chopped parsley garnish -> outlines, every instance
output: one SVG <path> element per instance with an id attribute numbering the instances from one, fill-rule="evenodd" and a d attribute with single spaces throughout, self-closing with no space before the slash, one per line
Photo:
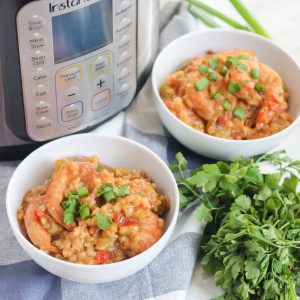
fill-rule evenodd
<path id="1" fill-rule="evenodd" d="M 107 230 L 112 224 L 112 220 L 106 216 L 100 213 L 101 212 L 96 212 L 97 225 L 99 229 L 103 230 Z"/>
<path id="2" fill-rule="evenodd" d="M 208 64 L 211 69 L 215 69 L 218 65 L 219 61 L 219 58 L 217 57 L 213 57 L 208 60 Z"/>
<path id="3" fill-rule="evenodd" d="M 125 185 L 121 187 L 113 186 L 113 191 L 117 197 L 123 197 L 129 195 L 130 191 L 130 189 L 128 185 Z"/>
<path id="4" fill-rule="evenodd" d="M 99 188 L 97 192 L 97 196 L 103 196 L 106 202 L 110 202 L 116 198 L 115 194 L 113 192 L 113 188 L 111 184 L 107 183 L 106 183 Z"/>
<path id="5" fill-rule="evenodd" d="M 238 83 L 236 82 L 230 82 L 228 88 L 228 92 L 231 93 L 239 92 L 240 91 L 240 87 Z"/>
<path id="6" fill-rule="evenodd" d="M 245 118 L 246 112 L 244 108 L 238 106 L 234 111 L 234 116 L 239 119 L 241 119 L 241 120 Z"/>
<path id="7" fill-rule="evenodd" d="M 79 198 L 79 196 L 70 193 L 68 196 L 68 200 L 61 203 L 64 210 L 64 222 L 66 225 L 70 225 L 74 222 L 76 210 L 77 208 L 77 201 Z"/>
<path id="8" fill-rule="evenodd" d="M 209 83 L 208 79 L 204 77 L 200 79 L 195 83 L 195 89 L 199 91 L 203 90 L 208 87 Z"/>
<path id="9" fill-rule="evenodd" d="M 206 74 L 208 70 L 208 66 L 206 65 L 201 65 L 198 69 L 200 73 L 204 75 L 205 74 Z"/>
<path id="10" fill-rule="evenodd" d="M 114 200 L 115 200 L 116 197 L 123 197 L 129 195 L 130 191 L 130 189 L 128 185 L 125 185 L 121 187 L 114 186 L 108 183 L 106 183 L 99 188 L 97 192 L 97 196 L 102 196 L 105 200 L 106 202 L 110 202 Z"/>

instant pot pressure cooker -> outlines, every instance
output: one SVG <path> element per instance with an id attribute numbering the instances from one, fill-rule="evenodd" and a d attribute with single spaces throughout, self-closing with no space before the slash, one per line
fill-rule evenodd
<path id="1" fill-rule="evenodd" d="M 62 136 L 92 129 L 129 105 L 142 81 L 149 70 L 157 49 L 158 33 L 158 17 L 159 7 L 158 0 L 40 0 L 36 1 L 14 0 L 0 0 L 0 159 L 21 156 L 40 143 Z"/>

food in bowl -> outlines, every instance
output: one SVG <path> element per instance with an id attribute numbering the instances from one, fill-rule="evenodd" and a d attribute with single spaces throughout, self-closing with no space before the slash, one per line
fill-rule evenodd
<path id="1" fill-rule="evenodd" d="M 37 248 L 59 259 L 80 264 L 107 264 L 127 259 L 145 251 L 160 239 L 164 231 L 164 217 L 170 206 L 169 198 L 160 192 L 157 186 L 143 171 L 120 168 L 112 168 L 101 163 L 95 155 L 87 157 L 67 157 L 55 161 L 53 174 L 51 179 L 47 179 L 42 185 L 31 189 L 25 194 L 21 205 L 17 212 L 17 217 L 23 232 Z"/>
<path id="2" fill-rule="evenodd" d="M 287 89 L 278 73 L 267 65 L 259 62 L 254 52 L 247 50 L 232 49 L 215 53 L 209 50 L 206 55 L 194 57 L 181 69 L 167 77 L 160 86 L 159 93 L 168 109 L 180 120 L 197 130 L 220 138 L 236 140 L 245 140 L 261 138 L 272 135 L 291 125 L 292 118 L 288 111 L 288 93 Z"/>

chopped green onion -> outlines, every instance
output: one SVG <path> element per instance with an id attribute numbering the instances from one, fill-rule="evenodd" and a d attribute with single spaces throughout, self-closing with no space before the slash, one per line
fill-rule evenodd
<path id="1" fill-rule="evenodd" d="M 77 192 L 79 197 L 84 197 L 88 195 L 89 193 L 89 192 L 88 188 L 84 186 L 85 187 L 82 187 L 78 188 Z"/>
<path id="2" fill-rule="evenodd" d="M 229 55 L 226 59 L 226 62 L 225 63 L 227 68 L 230 68 L 231 65 L 234 64 L 234 57 L 230 56 Z"/>
<path id="3" fill-rule="evenodd" d="M 225 77 L 228 71 L 228 68 L 225 66 L 223 66 L 220 71 L 221 75 Z"/>
<path id="4" fill-rule="evenodd" d="M 203 90 L 208 87 L 209 83 L 208 79 L 204 77 L 200 79 L 195 83 L 195 89 L 199 91 Z"/>
<path id="5" fill-rule="evenodd" d="M 98 164 L 97 169 L 98 172 L 100 172 L 104 170 L 105 169 L 103 165 Z"/>
<path id="6" fill-rule="evenodd" d="M 219 61 L 219 58 L 217 57 L 213 57 L 209 59 L 208 62 L 209 67 L 214 70 L 218 65 Z"/>
<path id="7" fill-rule="evenodd" d="M 249 56 L 245 54 L 242 54 L 238 56 L 238 59 L 249 59 Z"/>
<path id="8" fill-rule="evenodd" d="M 239 92 L 240 91 L 240 87 L 238 83 L 234 82 L 230 82 L 228 88 L 228 92 L 231 93 Z"/>
<path id="9" fill-rule="evenodd" d="M 264 90 L 264 84 L 262 83 L 256 83 L 255 86 L 255 90 L 258 92 L 263 92 Z"/>
<path id="10" fill-rule="evenodd" d="M 215 9 L 197 0 L 189 0 L 189 3 L 194 5 L 198 7 L 204 11 L 212 15 L 217 17 L 230 25 L 235 28 L 244 30 L 248 30 L 250 29 L 246 26 L 239 23 L 232 19 Z"/>
<path id="11" fill-rule="evenodd" d="M 212 94 L 211 97 L 212 99 L 216 99 L 220 98 L 222 94 L 220 92 L 216 92 Z"/>
<path id="12" fill-rule="evenodd" d="M 227 100 L 223 103 L 223 107 L 225 111 L 230 111 L 231 107 L 231 103 Z"/>
<path id="13" fill-rule="evenodd" d="M 251 69 L 251 73 L 250 74 L 252 78 L 257 79 L 259 78 L 259 70 L 257 69 Z"/>
<path id="14" fill-rule="evenodd" d="M 236 69 L 240 72 L 244 72 L 248 70 L 248 66 L 247 65 L 242 63 L 238 63 L 237 65 L 236 63 Z"/>
<path id="15" fill-rule="evenodd" d="M 218 80 L 217 79 L 217 73 L 214 71 L 210 71 L 208 75 L 209 80 L 214 81 Z"/>
<path id="16" fill-rule="evenodd" d="M 85 220 L 89 218 L 90 216 L 90 211 L 89 207 L 85 204 L 82 204 L 80 207 L 79 212 L 80 218 L 81 220 Z"/>
<path id="17" fill-rule="evenodd" d="M 208 70 L 208 66 L 206 65 L 201 65 L 198 69 L 200 73 L 204 75 L 205 74 L 206 74 Z"/>
<path id="18" fill-rule="evenodd" d="M 246 112 L 244 108 L 240 107 L 236 107 L 236 109 L 234 111 L 234 116 L 237 118 L 242 120 L 243 119 L 244 119 Z"/>
<path id="19" fill-rule="evenodd" d="M 265 37 L 270 39 L 270 37 L 263 27 L 262 26 L 258 21 L 257 19 L 253 17 L 253 16 L 248 9 L 242 2 L 241 0 L 229 0 L 238 12 L 243 18 L 250 26 L 255 32 Z"/>
<path id="20" fill-rule="evenodd" d="M 101 212 L 96 212 L 97 225 L 99 229 L 103 230 L 107 230 L 112 224 L 112 220 L 106 216 L 100 213 Z"/>

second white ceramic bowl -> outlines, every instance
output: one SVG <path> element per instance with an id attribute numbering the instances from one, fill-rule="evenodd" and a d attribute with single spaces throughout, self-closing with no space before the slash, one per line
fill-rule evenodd
<path id="1" fill-rule="evenodd" d="M 202 32 L 197 32 L 186 35 L 176 40 L 166 47 L 160 54 L 155 62 L 152 73 L 152 84 L 155 101 L 156 106 L 162 121 L 166 127 L 177 140 L 190 149 L 205 156 L 218 159 L 228 159 L 234 156 L 241 156 L 248 157 L 270 151 L 282 142 L 288 135 L 292 131 L 297 128 L 300 120 L 300 69 L 291 57 L 274 43 L 262 37 L 252 33 L 238 30 L 220 29 L 215 29 Z M 159 94 L 159 87 L 166 77 L 176 71 L 185 63 L 195 56 L 203 55 L 209 50 L 216 52 L 230 49 L 250 49 L 254 51 L 260 61 L 276 70 L 280 75 L 287 86 L 289 91 L 289 110 L 293 118 L 292 124 L 280 132 L 270 136 L 253 140 L 228 140 L 216 137 L 197 131 L 180 120 L 169 111 L 162 100 Z"/>
<path id="2" fill-rule="evenodd" d="M 155 154 L 144 146 L 125 138 L 109 136 L 88 133 L 65 137 L 49 143 L 39 148 L 26 158 L 17 168 L 10 180 L 7 191 L 6 198 L 6 205 L 9 221 L 14 234 L 19 243 L 27 254 L 38 264 L 50 272 L 66 279 L 75 281 L 93 283 L 100 283 L 118 280 L 130 275 L 140 270 L 148 264 L 157 256 L 167 243 L 174 229 L 179 211 L 179 200 L 178 191 L 175 179 L 166 164 Z M 170 209 L 165 217 L 165 231 L 162 237 L 151 247 L 144 252 L 136 256 L 120 262 L 102 265 L 85 265 L 72 263 L 57 259 L 41 251 L 28 241 L 23 235 L 20 230 L 16 215 L 17 209 L 21 204 L 24 195 L 26 191 L 43 183 L 45 179 L 50 178 L 53 171 L 53 163 L 56 159 L 68 156 L 83 156 L 97 155 L 103 163 L 113 167 L 123 167 L 129 169 L 138 169 L 143 170 L 149 175 L 165 195 L 166 194 L 170 199 Z"/>

